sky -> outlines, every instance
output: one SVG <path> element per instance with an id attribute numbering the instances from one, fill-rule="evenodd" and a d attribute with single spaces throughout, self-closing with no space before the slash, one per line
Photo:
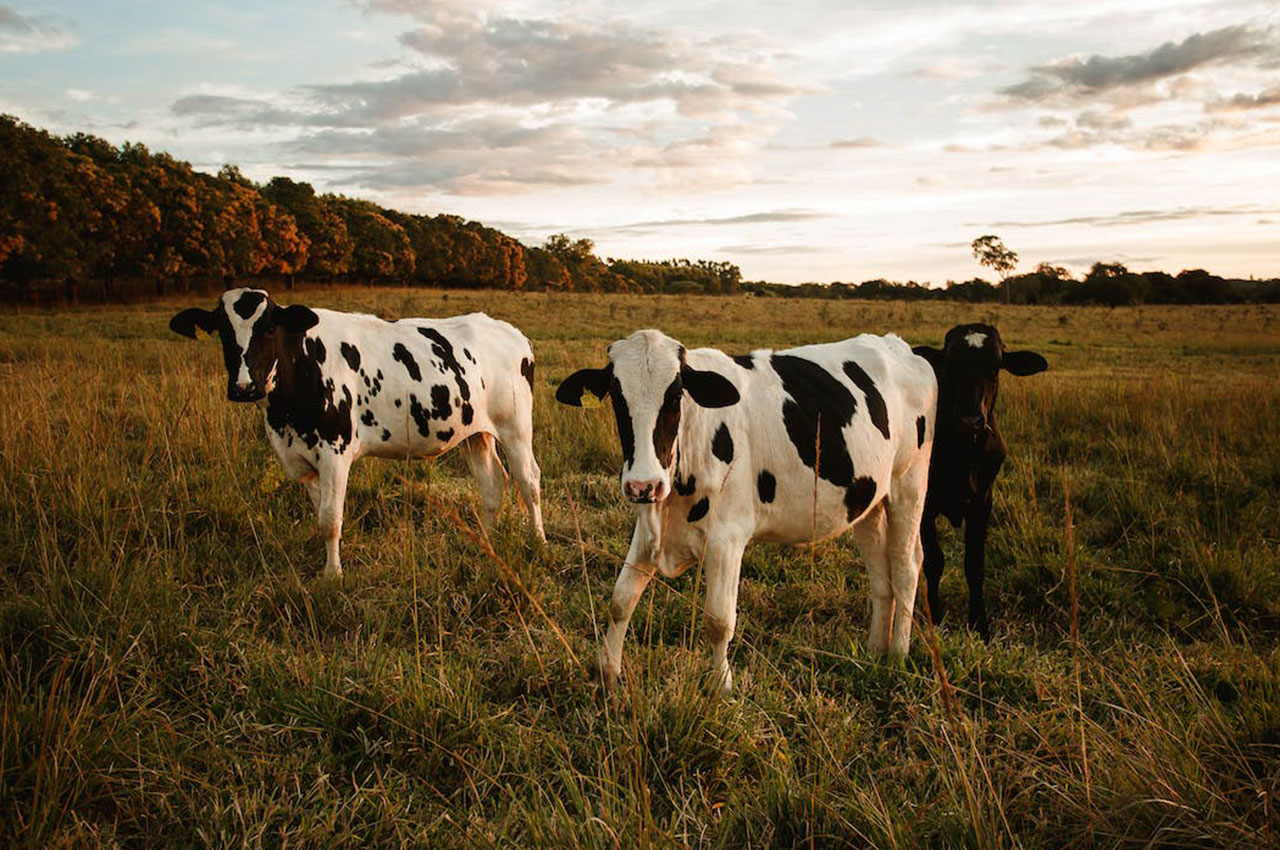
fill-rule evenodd
<path id="1" fill-rule="evenodd" d="M 409 212 L 461 214 L 536 245 L 555 232 L 593 240 L 601 257 L 661 259 L 683 257 L 736 262 L 747 280 L 851 282 L 880 278 L 938 283 L 986 274 L 968 249 L 973 238 L 993 232 L 1020 256 L 1019 272 L 1045 261 L 1081 274 L 1098 260 L 1172 272 L 1199 267 L 1228 276 L 1280 277 L 1280 0 L 1164 0 L 1036 2 L 673 0 L 306 0 L 199 2 L 0 0 L 0 111 L 56 133 L 84 132 L 164 150 L 209 172 L 231 162 L 256 181 L 279 175 Z"/>

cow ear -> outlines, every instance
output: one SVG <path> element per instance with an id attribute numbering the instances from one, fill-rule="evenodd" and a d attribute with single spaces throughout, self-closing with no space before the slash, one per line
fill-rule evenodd
<path id="1" fill-rule="evenodd" d="M 912 350 L 914 354 L 923 358 L 928 361 L 935 371 L 941 371 L 944 361 L 944 351 L 930 346 L 914 346 Z"/>
<path id="2" fill-rule="evenodd" d="M 214 314 L 209 311 L 199 308 L 189 308 L 173 316 L 169 323 L 170 330 L 183 336 L 193 339 L 197 338 L 197 328 L 207 333 L 212 333 L 214 329 Z"/>
<path id="3" fill-rule="evenodd" d="M 303 333 L 316 325 L 320 318 L 311 308 L 301 305 L 291 305 L 277 310 L 275 316 L 275 325 L 284 329 L 286 333 L 293 334 Z"/>
<path id="4" fill-rule="evenodd" d="M 1044 357 L 1034 351 L 1024 350 L 1018 351 L 1004 352 L 1002 360 L 1002 368 L 1014 375 L 1021 376 L 1028 376 L 1047 370 L 1048 364 Z"/>
<path id="5" fill-rule="evenodd" d="M 683 386 L 695 403 L 706 408 L 719 408 L 736 404 L 740 399 L 740 394 L 734 385 L 725 377 L 713 371 L 704 371 L 695 369 L 684 365 L 681 369 L 681 378 Z"/>
<path id="6" fill-rule="evenodd" d="M 612 365 L 598 369 L 583 369 L 574 373 L 564 380 L 557 388 L 555 396 L 560 403 L 571 406 L 581 406 L 583 391 L 589 391 L 601 400 L 608 394 L 612 376 Z"/>

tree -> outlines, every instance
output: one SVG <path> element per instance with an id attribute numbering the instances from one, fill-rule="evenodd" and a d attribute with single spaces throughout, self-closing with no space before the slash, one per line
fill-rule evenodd
<path id="1" fill-rule="evenodd" d="M 971 244 L 973 256 L 978 259 L 982 266 L 989 268 L 998 274 L 1002 284 L 1010 272 L 1016 267 L 1018 260 L 1018 255 L 1006 247 L 996 235 L 987 234 L 976 238 Z M 1007 304 L 1009 294 L 1006 288 L 1005 299 Z"/>

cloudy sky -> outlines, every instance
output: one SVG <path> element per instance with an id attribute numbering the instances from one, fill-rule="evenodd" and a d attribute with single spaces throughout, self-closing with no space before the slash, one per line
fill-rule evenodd
<path id="1" fill-rule="evenodd" d="M 280 174 L 412 212 L 449 212 L 480 220 L 535 245 L 555 231 L 595 240 L 602 257 L 699 257 L 737 262 L 747 278 L 794 282 L 888 278 L 940 282 L 980 273 L 967 245 L 976 235 L 995 233 L 1020 254 L 1022 271 L 1046 260 L 1081 272 L 1098 259 L 1174 272 L 1196 266 L 1231 275 L 1280 276 L 1280 0 L 1161 0 L 1038 2 L 671 0 L 236 0 L 156 3 L 137 0 L 0 0 L 0 110 L 59 133 L 87 131 L 116 142 L 139 141 L 211 171 L 230 161 L 257 180 Z"/>

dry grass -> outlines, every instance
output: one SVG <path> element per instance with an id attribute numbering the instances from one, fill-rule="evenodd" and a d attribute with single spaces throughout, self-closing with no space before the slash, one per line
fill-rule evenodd
<path id="1" fill-rule="evenodd" d="M 681 297 L 644 298 L 332 289 L 298 295 L 309 303 L 397 315 L 442 315 L 480 308 L 523 327 L 538 352 L 536 427 L 551 544 L 536 550 L 511 506 L 487 541 L 472 531 L 474 492 L 460 461 L 358 464 L 349 491 L 342 583 L 318 579 L 323 556 L 302 490 L 280 480 L 255 412 L 226 403 L 217 346 L 184 342 L 164 329 L 173 304 L 0 316 L 0 846 L 884 846 L 1275 846 L 1280 767 L 1280 314 L 1273 307 L 1074 309 Z M 641 326 L 659 326 L 691 345 L 715 342 L 733 352 L 891 330 L 935 345 L 956 321 L 995 320 L 1011 345 L 1037 348 L 1052 362 L 1048 374 L 1004 382 L 1000 412 L 1011 455 L 998 485 L 987 580 L 996 639 L 985 647 L 957 625 L 919 632 L 907 663 L 891 665 L 860 651 L 868 615 L 864 574 L 850 540 L 803 551 L 762 545 L 748 550 L 733 662 L 737 694 L 720 700 L 706 681 L 695 570 L 679 581 L 654 583 L 635 614 L 621 692 L 605 698 L 588 675 L 606 599 L 631 527 L 618 495 L 611 414 L 555 406 L 553 384 L 575 367 L 602 362 L 604 343 Z M 948 537 L 944 598 L 963 608 L 957 540 Z"/>

